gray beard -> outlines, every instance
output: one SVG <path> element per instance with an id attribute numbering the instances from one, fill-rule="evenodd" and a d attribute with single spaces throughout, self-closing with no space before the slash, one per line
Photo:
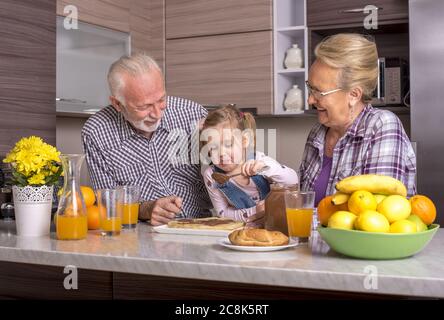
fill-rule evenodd
<path id="1" fill-rule="evenodd" d="M 143 132 L 151 133 L 153 132 L 159 127 L 161 119 L 154 124 L 150 126 L 145 125 L 144 121 L 140 121 L 134 122 L 129 121 L 135 128 Z"/>

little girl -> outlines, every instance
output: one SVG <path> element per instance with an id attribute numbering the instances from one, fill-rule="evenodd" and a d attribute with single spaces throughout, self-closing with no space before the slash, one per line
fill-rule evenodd
<path id="1" fill-rule="evenodd" d="M 294 170 L 281 164 L 261 152 L 255 152 L 255 138 L 256 126 L 254 118 L 250 113 L 242 113 L 235 106 L 229 105 L 210 112 L 202 125 L 201 140 L 206 140 L 201 145 L 201 155 L 210 159 L 210 165 L 203 173 L 204 181 L 214 208 L 219 216 L 246 222 L 250 222 L 255 219 L 255 214 L 264 211 L 264 200 L 270 190 L 270 183 L 279 183 L 287 185 L 298 184 L 298 177 Z M 211 177 L 214 172 L 224 173 L 228 175 L 241 174 L 231 178 L 228 182 L 220 184 Z M 260 171 L 260 175 L 256 174 Z"/>

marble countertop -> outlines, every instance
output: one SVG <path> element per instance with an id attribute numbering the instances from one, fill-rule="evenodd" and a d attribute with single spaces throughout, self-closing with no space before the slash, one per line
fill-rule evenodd
<path id="1" fill-rule="evenodd" d="M 15 222 L 0 221 L 0 261 L 4 261 L 57 266 L 73 265 L 79 268 L 119 272 L 209 280 L 304 288 L 370 293 L 444 298 L 444 230 L 439 230 L 434 238 L 422 252 L 407 259 L 384 261 L 375 261 L 352 259 L 333 252 L 317 235 L 309 246 L 300 246 L 282 251 L 270 252 L 238 252 L 220 246 L 217 242 L 220 238 L 207 236 L 193 236 L 156 233 L 149 225 L 140 223 L 135 231 L 127 231 L 114 238 L 102 238 L 98 232 L 90 231 L 86 240 L 74 241 L 57 241 L 53 232 L 50 237 L 34 238 L 22 238 L 15 236 Z"/>

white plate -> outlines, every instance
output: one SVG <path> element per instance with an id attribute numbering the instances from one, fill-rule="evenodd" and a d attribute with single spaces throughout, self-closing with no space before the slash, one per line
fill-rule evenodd
<path id="1" fill-rule="evenodd" d="M 280 246 L 268 246 L 264 247 L 258 246 L 243 246 L 235 245 L 231 244 L 231 243 L 228 238 L 224 238 L 219 240 L 218 243 L 223 246 L 230 249 L 235 250 L 242 251 L 259 252 L 272 251 L 276 251 L 297 246 L 298 244 L 299 243 L 294 240 L 290 240 L 289 244 Z"/>
<path id="2" fill-rule="evenodd" d="M 192 235 L 211 236 L 216 236 L 220 237 L 223 236 L 227 236 L 234 230 L 221 230 L 201 229 L 197 229 L 175 228 L 170 228 L 166 225 L 163 225 L 159 226 L 153 227 L 153 230 L 159 233 L 170 234 Z"/>

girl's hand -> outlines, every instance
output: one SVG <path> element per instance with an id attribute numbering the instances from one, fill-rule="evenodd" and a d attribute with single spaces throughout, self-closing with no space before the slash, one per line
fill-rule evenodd
<path id="1" fill-rule="evenodd" d="M 248 177 L 256 175 L 258 171 L 260 171 L 265 165 L 265 163 L 259 160 L 247 160 L 241 167 L 241 174 Z"/>
<path id="2" fill-rule="evenodd" d="M 265 218 L 265 203 L 262 199 L 256 206 L 256 214 L 253 215 L 248 218 L 247 221 L 246 227 L 249 228 L 264 228 Z"/>

